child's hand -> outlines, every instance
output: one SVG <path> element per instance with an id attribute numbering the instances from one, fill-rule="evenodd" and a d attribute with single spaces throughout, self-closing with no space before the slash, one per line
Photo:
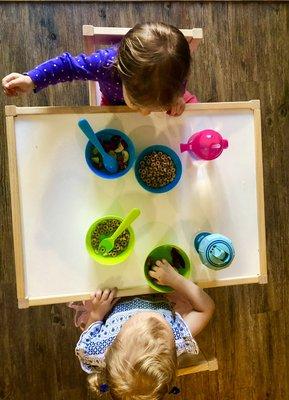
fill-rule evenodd
<path id="1" fill-rule="evenodd" d="M 111 310 L 117 301 L 118 299 L 116 298 L 117 292 L 117 288 L 113 288 L 112 290 L 110 289 L 106 289 L 102 290 L 98 289 L 91 297 L 92 305 L 92 309 L 90 315 L 91 318 L 96 321 L 102 321 L 107 313 Z"/>
<path id="2" fill-rule="evenodd" d="M 157 283 L 161 285 L 166 285 L 172 287 L 173 287 L 174 283 L 180 276 L 176 270 L 169 264 L 167 260 L 163 259 L 163 260 L 156 261 L 156 265 L 149 271 L 149 275 L 153 278 L 156 279 Z"/>
<path id="3" fill-rule="evenodd" d="M 22 74 L 16 73 L 11 73 L 3 78 L 2 81 L 2 86 L 4 93 L 8 96 L 17 96 L 22 94 L 29 93 L 34 89 L 34 84 L 31 78 L 28 76 Z"/>
<path id="4" fill-rule="evenodd" d="M 167 113 L 168 114 L 171 116 L 179 116 L 184 112 L 185 108 L 185 103 L 182 97 L 179 97 L 175 103 Z"/>

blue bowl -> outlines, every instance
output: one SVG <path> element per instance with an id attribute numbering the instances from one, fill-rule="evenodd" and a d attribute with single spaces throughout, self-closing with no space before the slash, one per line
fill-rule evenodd
<path id="1" fill-rule="evenodd" d="M 182 165 L 180 159 L 176 153 L 170 148 L 166 146 L 160 145 L 153 145 L 148 147 L 141 152 L 137 158 L 135 165 L 135 175 L 137 180 L 141 187 L 150 192 L 155 193 L 164 193 L 169 191 L 175 187 L 179 181 L 181 177 L 182 173 Z M 159 188 L 149 187 L 141 178 L 139 174 L 139 164 L 142 159 L 148 154 L 154 151 L 160 151 L 168 155 L 172 160 L 175 166 L 176 170 L 176 175 L 174 180 L 168 184 Z"/>
<path id="2" fill-rule="evenodd" d="M 132 167 L 134 163 L 135 159 L 135 148 L 133 143 L 129 137 L 124 133 L 116 129 L 107 128 L 99 131 L 95 133 L 99 139 L 111 139 L 112 136 L 117 135 L 121 137 L 127 144 L 128 146 L 127 150 L 130 156 L 127 167 L 123 170 L 118 171 L 114 174 L 109 173 L 108 171 L 102 170 L 98 170 L 91 159 L 94 146 L 90 141 L 87 143 L 85 151 L 85 158 L 88 165 L 92 172 L 93 172 L 98 176 L 105 179 L 115 179 L 120 177 L 126 174 Z"/>

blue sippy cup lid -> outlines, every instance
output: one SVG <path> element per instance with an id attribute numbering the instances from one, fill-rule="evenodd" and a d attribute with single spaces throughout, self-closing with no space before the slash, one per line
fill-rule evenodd
<path id="1" fill-rule="evenodd" d="M 216 267 L 220 267 L 225 265 L 232 261 L 232 250 L 231 246 L 228 246 L 228 244 L 220 240 L 215 240 L 217 241 L 210 243 L 212 244 L 208 246 L 206 253 L 206 257 L 209 263 Z"/>
<path id="2" fill-rule="evenodd" d="M 235 255 L 233 245 L 230 239 L 220 234 L 215 234 L 207 232 L 201 232 L 195 237 L 194 242 L 195 247 L 198 252 L 201 259 L 202 263 L 210 268 L 217 269 L 223 268 L 229 265 L 232 261 Z"/>

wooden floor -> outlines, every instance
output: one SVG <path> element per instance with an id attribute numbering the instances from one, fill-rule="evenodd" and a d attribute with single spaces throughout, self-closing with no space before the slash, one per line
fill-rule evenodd
<path id="1" fill-rule="evenodd" d="M 210 349 L 218 356 L 219 371 L 181 378 L 179 382 L 182 392 L 177 398 L 184 400 L 289 400 L 289 245 L 289 185 L 289 45 L 289 4 L 283 3 L 137 3 L 11 3 L 0 4 L 0 73 L 1 77 L 12 71 L 22 72 L 38 63 L 65 50 L 75 53 L 82 51 L 81 27 L 83 23 L 104 26 L 131 26 L 138 21 L 162 20 L 184 28 L 204 27 L 205 41 L 195 56 L 190 87 L 202 101 L 223 101 L 261 99 L 262 110 L 267 246 L 269 284 L 215 289 L 209 291 L 217 306 L 214 319 L 199 340 L 204 348 Z M 0 400 L 73 400 L 88 399 L 85 380 L 73 352 L 78 333 L 72 324 L 72 313 L 63 305 L 49 306 L 17 310 L 13 258 L 9 188 L 7 168 L 7 151 L 4 131 L 3 104 L 30 105 L 88 105 L 87 87 L 83 82 L 50 88 L 38 94 L 15 101 L 1 97 L 0 140 L 0 307 Z"/>

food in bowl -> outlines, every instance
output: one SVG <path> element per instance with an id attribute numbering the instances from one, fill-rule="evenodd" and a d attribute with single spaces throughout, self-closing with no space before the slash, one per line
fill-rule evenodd
<path id="1" fill-rule="evenodd" d="M 106 152 L 117 160 L 118 166 L 118 172 L 126 169 L 128 165 L 130 157 L 128 150 L 128 145 L 124 139 L 118 135 L 114 135 L 109 139 L 100 137 L 99 140 L 103 147 Z M 91 160 L 96 168 L 99 170 L 106 171 L 103 164 L 103 160 L 101 155 L 94 146 L 91 153 Z"/>
<path id="2" fill-rule="evenodd" d="M 152 188 L 160 188 L 165 186 L 174 181 L 176 174 L 176 168 L 174 163 L 171 157 L 167 154 L 162 151 L 153 151 L 150 153 L 145 155 L 139 162 L 138 171 L 140 179 L 148 186 Z"/>
<path id="3" fill-rule="evenodd" d="M 170 253 L 172 261 L 170 262 L 172 266 L 178 270 L 183 269 L 186 267 L 185 261 L 181 254 L 176 248 L 172 247 Z M 157 260 L 152 258 L 151 256 L 148 256 L 146 260 L 146 266 L 148 269 L 149 272 L 153 267 L 155 264 Z M 168 262 L 170 261 L 168 260 L 167 260 Z"/>
<path id="4" fill-rule="evenodd" d="M 98 224 L 97 224 L 95 228 L 91 234 L 91 245 L 96 253 L 98 253 L 98 250 L 101 240 L 112 235 L 116 230 L 121 223 L 121 221 L 114 219 L 109 219 L 102 221 Z M 114 248 L 110 251 L 101 256 L 108 257 L 115 257 L 117 256 L 126 250 L 129 244 L 130 238 L 130 233 L 128 228 L 119 235 L 115 241 Z"/>
<path id="5" fill-rule="evenodd" d="M 173 268 L 174 266 L 177 270 L 184 269 L 186 266 L 185 261 L 181 254 L 176 248 L 172 248 L 171 251 L 172 263 Z"/>
<path id="6" fill-rule="evenodd" d="M 178 272 L 178 273 L 186 278 L 190 277 L 191 269 L 191 264 L 189 259 L 186 253 L 179 247 L 175 245 L 168 244 L 166 245 L 162 245 L 155 248 L 150 252 L 146 259 L 144 266 L 144 272 L 148 285 L 155 290 L 160 292 L 167 293 L 171 292 L 173 290 L 168 286 L 158 284 L 156 280 L 150 276 L 149 271 L 152 270 L 156 263 L 156 261 L 164 259 L 168 261 Z"/>

